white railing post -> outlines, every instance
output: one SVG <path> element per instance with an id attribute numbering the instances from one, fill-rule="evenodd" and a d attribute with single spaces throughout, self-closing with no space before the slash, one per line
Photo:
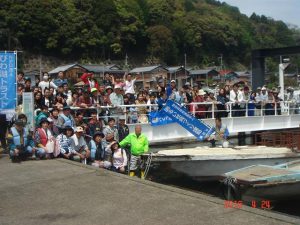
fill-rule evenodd
<path id="1" fill-rule="evenodd" d="M 246 104 L 245 111 L 246 109 L 245 116 L 246 117 L 248 117 L 248 102 L 247 100 L 245 104 Z"/>
<path id="2" fill-rule="evenodd" d="M 214 116 L 215 112 L 215 105 L 212 101 L 212 117 L 214 120 L 215 116 L 215 114 Z"/>
<path id="3" fill-rule="evenodd" d="M 274 106 L 275 112 L 275 116 L 277 116 L 277 102 L 275 100 L 275 108 Z"/>

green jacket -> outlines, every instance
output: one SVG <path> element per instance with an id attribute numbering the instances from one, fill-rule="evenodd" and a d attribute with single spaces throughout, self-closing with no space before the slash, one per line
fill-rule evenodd
<path id="1" fill-rule="evenodd" d="M 123 148 L 129 145 L 130 145 L 130 150 L 133 155 L 137 156 L 142 154 L 148 152 L 149 147 L 149 143 L 147 137 L 143 134 L 141 134 L 138 138 L 135 133 L 132 133 L 128 135 L 120 142 L 120 146 Z"/>

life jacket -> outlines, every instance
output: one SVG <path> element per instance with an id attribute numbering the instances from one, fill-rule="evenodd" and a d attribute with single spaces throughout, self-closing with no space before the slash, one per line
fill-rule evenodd
<path id="1" fill-rule="evenodd" d="M 64 124 L 63 125 L 64 127 L 69 126 L 73 127 L 74 125 L 71 119 L 65 115 L 63 114 L 58 115 L 61 116 L 64 120 Z"/>
<path id="2" fill-rule="evenodd" d="M 20 135 L 16 128 L 14 127 L 12 127 L 11 130 L 13 137 L 13 141 L 15 145 L 21 145 L 21 140 Z M 23 128 L 23 133 L 24 147 L 27 143 L 27 135 L 26 130 L 27 129 Z"/>
<path id="3" fill-rule="evenodd" d="M 42 128 L 38 128 L 38 132 L 40 137 L 41 144 L 44 146 L 46 146 L 48 139 L 47 135 L 44 129 Z"/>

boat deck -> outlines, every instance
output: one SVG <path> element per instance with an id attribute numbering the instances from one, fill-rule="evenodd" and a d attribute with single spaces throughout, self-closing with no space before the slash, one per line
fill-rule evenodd
<path id="1" fill-rule="evenodd" d="M 231 176 L 239 180 L 243 180 L 252 181 L 257 180 L 268 177 L 278 176 L 282 176 L 287 175 L 292 173 L 291 171 L 284 169 L 276 168 L 268 166 L 259 165 L 253 166 L 235 171 L 225 174 Z"/>
<path id="2" fill-rule="evenodd" d="M 292 157 L 300 157 L 300 153 L 296 153 L 287 148 L 283 147 L 277 147 L 255 146 L 242 146 L 231 148 L 221 148 L 223 147 L 210 148 L 205 146 L 203 147 L 189 148 L 183 149 L 165 150 L 159 151 L 153 154 L 153 161 L 168 161 L 191 160 L 222 160 L 241 159 L 264 158 L 269 158 Z"/>

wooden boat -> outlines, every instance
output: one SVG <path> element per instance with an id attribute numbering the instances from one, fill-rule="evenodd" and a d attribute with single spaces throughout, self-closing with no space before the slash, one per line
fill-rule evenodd
<path id="1" fill-rule="evenodd" d="M 270 201 L 274 202 L 281 201 L 300 199 L 300 160 L 297 160 L 275 166 L 261 165 L 254 165 L 228 172 L 223 175 L 221 181 L 224 186 L 224 194 L 226 199 L 231 200 L 242 200 L 246 202 L 252 202 L 257 200 Z"/>

